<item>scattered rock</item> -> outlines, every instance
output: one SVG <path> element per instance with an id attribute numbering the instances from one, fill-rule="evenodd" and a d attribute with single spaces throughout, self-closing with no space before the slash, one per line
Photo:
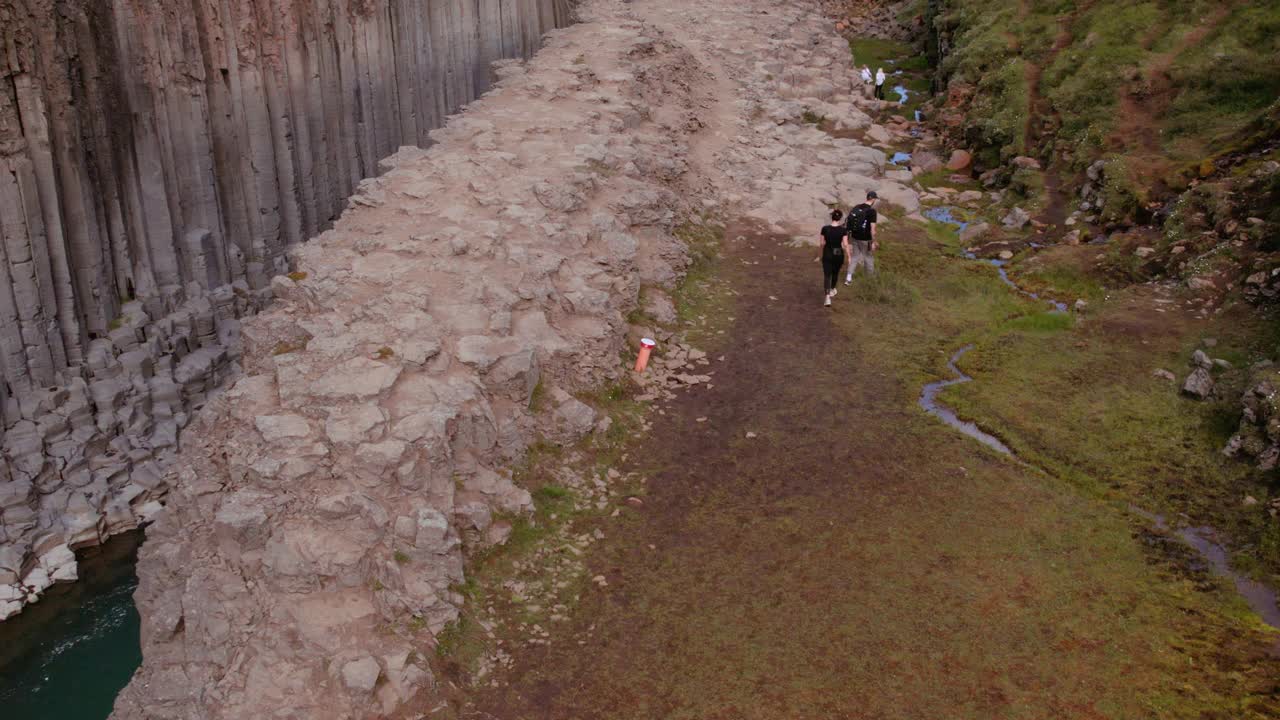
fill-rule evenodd
<path id="1" fill-rule="evenodd" d="M 1176 376 L 1171 371 L 1164 369 L 1155 369 L 1152 374 L 1155 377 L 1171 382 L 1176 382 Z"/>
<path id="2" fill-rule="evenodd" d="M 958 149 L 953 151 L 946 165 L 947 169 L 957 172 L 969 168 L 972 162 L 972 155 L 966 150 Z"/>
<path id="3" fill-rule="evenodd" d="M 371 693 L 375 687 L 381 672 L 381 668 L 373 657 L 366 656 L 362 658 L 345 663 L 341 672 L 344 685 L 351 691 L 362 693 Z"/>
<path id="4" fill-rule="evenodd" d="M 959 239 L 962 244 L 966 245 L 971 245 L 977 240 L 981 238 L 991 231 L 991 226 L 984 222 L 977 222 L 969 225 L 959 232 Z"/>
<path id="5" fill-rule="evenodd" d="M 1002 223 L 1006 229 L 1013 230 L 1022 230 L 1031 220 L 1029 213 L 1020 207 L 1015 207 L 1002 219 Z"/>
<path id="6" fill-rule="evenodd" d="M 1214 387 L 1214 381 L 1209 371 L 1202 367 L 1197 367 L 1185 380 L 1182 387 L 1182 393 L 1200 400 L 1204 400 L 1208 398 L 1212 395 Z"/>

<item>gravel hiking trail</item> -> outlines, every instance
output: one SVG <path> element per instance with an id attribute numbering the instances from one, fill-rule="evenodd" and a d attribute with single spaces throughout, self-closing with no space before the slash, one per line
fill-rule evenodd
<path id="1" fill-rule="evenodd" d="M 885 270 L 921 283 L 922 301 L 885 311 L 880 304 L 913 294 L 859 278 L 824 309 L 813 248 L 795 246 L 803 227 L 763 222 L 746 212 L 728 219 L 714 275 L 730 297 L 705 349 L 715 358 L 714 381 L 657 404 L 652 430 L 631 445 L 622 472 L 647 477 L 645 493 L 585 556 L 593 581 L 546 641 L 508 644 L 511 662 L 469 688 L 457 716 L 478 719 L 884 718 L 901 719 L 1263 717 L 1181 701 L 1202 688 L 1189 658 L 1213 657 L 1214 633 L 1180 619 L 1205 615 L 1202 601 L 1172 591 L 1163 562 L 1143 549 L 1122 509 L 1086 497 L 951 430 L 916 407 L 921 385 L 902 366 L 944 375 L 945 353 L 934 362 L 921 349 L 921 335 L 938 334 L 927 353 L 939 352 L 963 329 L 926 314 L 949 283 L 975 282 L 967 265 L 950 261 L 919 227 L 885 217 Z M 745 73 L 723 50 L 726 39 L 749 48 L 768 3 L 634 1 L 631 12 L 684 46 L 716 77 L 718 102 L 692 155 L 698 173 L 718 177 L 751 208 L 765 201 L 726 149 L 732 109 L 759 88 L 739 79 Z M 1007 292 L 992 279 L 985 293 Z"/>

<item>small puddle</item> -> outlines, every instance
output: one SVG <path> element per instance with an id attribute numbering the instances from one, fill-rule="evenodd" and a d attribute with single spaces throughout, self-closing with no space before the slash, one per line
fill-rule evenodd
<path id="1" fill-rule="evenodd" d="M 956 377 L 951 379 L 933 382 L 925 386 L 918 401 L 920 406 L 928 413 L 937 417 L 950 426 L 964 434 L 1003 454 L 1013 456 L 1012 451 L 996 437 L 982 430 L 974 423 L 960 419 L 954 411 L 939 403 L 937 397 L 943 389 L 950 386 L 969 382 L 973 379 L 958 368 L 957 363 L 967 353 L 975 347 L 971 344 L 961 348 L 952 355 L 948 362 L 948 368 Z"/>
<path id="2" fill-rule="evenodd" d="M 893 92 L 899 95 L 900 99 L 900 104 L 906 104 L 909 97 L 909 90 L 904 86 L 898 85 L 893 88 Z"/>
<path id="3" fill-rule="evenodd" d="M 1238 592 L 1267 625 L 1280 630 L 1280 594 L 1274 589 L 1234 571 L 1230 566 L 1228 550 L 1217 540 L 1218 534 L 1213 527 L 1184 527 L 1172 531 L 1165 517 L 1134 506 L 1129 507 L 1134 513 L 1152 522 L 1158 530 L 1172 532 L 1198 552 L 1208 563 L 1216 575 L 1230 579 Z"/>
<path id="4" fill-rule="evenodd" d="M 891 159 L 889 160 L 890 164 L 897 165 L 903 165 L 909 163 L 912 157 L 911 153 L 901 152 L 895 152 Z"/>

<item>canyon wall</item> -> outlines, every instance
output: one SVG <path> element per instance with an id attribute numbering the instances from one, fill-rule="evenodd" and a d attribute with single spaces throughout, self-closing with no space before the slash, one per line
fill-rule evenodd
<path id="1" fill-rule="evenodd" d="M 569 23 L 569 0 L 0 0 L 0 75 L 0 303 L 0 619 L 10 616 L 56 581 L 75 579 L 74 550 L 144 522 L 160 509 L 165 460 L 175 452 L 179 429 L 239 365 L 239 319 L 264 307 L 272 277 L 289 270 L 287 250 L 330 226 L 362 181 L 402 145 L 428 145 L 430 131 L 489 87 L 492 60 L 531 56 L 545 31 Z"/>

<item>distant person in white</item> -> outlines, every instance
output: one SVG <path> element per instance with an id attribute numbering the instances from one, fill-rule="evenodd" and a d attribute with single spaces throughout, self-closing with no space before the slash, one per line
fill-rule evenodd
<path id="1" fill-rule="evenodd" d="M 861 78 L 864 84 L 863 89 L 863 93 L 864 97 L 869 96 L 873 93 L 873 83 L 874 81 L 872 73 L 869 68 L 869 66 L 864 65 L 861 71 Z"/>
<path id="2" fill-rule="evenodd" d="M 886 75 L 883 68 L 878 68 L 875 77 L 875 99 L 884 100 L 884 85 L 886 81 Z"/>

